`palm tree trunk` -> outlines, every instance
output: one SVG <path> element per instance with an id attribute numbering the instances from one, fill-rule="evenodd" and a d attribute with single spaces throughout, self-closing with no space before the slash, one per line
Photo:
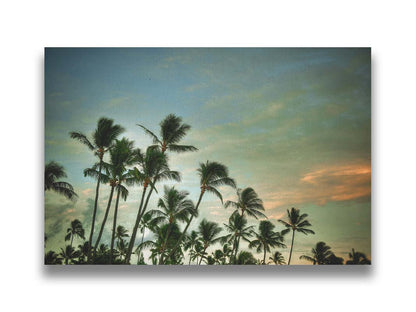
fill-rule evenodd
<path id="1" fill-rule="evenodd" d="M 113 251 L 114 245 L 115 236 L 117 220 L 117 216 L 118 208 L 120 193 L 121 188 L 119 183 L 118 188 L 116 202 L 114 214 L 113 223 L 112 236 L 111 240 L 110 255 L 110 264 L 112 264 Z"/>
<path id="2" fill-rule="evenodd" d="M 165 250 L 167 244 L 168 238 L 170 234 L 172 226 L 172 224 L 170 221 L 169 225 L 166 235 L 164 242 L 162 246 L 162 251 L 159 259 L 159 263 L 160 265 L 163 257 L 163 253 Z"/>
<path id="3" fill-rule="evenodd" d="M 172 249 L 167 258 L 169 258 L 176 250 L 179 246 L 181 242 L 183 239 L 184 235 L 185 235 L 188 228 L 193 219 L 194 215 L 192 215 L 187 224 L 184 230 L 181 235 L 176 244 Z M 202 191 L 201 191 L 199 199 L 195 208 L 195 211 L 197 211 L 203 196 L 204 192 Z M 159 264 L 163 264 L 163 257 L 162 259 L 162 263 Z"/>
<path id="4" fill-rule="evenodd" d="M 111 188 L 110 196 L 108 202 L 108 203 L 102 223 L 99 234 L 94 247 L 93 259 L 94 259 L 96 255 L 96 251 L 99 245 L 99 243 L 101 239 L 105 225 L 109 212 L 111 205 L 113 195 L 114 187 L 113 185 Z"/>
<path id="5" fill-rule="evenodd" d="M 92 219 L 91 229 L 89 238 L 88 251 L 87 262 L 90 263 L 91 255 L 92 237 L 93 239 L 94 228 L 96 215 L 98 202 L 99 193 L 99 189 L 101 177 L 101 172 L 103 160 L 100 157 L 99 171 L 97 184 L 96 189 L 96 193 L 94 207 Z"/>
<path id="6" fill-rule="evenodd" d="M 129 244 L 125 259 L 125 263 L 128 264 L 130 260 L 131 255 L 134 244 L 135 238 L 136 237 L 139 224 L 141 217 L 141 212 L 144 199 L 147 188 L 148 187 L 144 187 L 143 190 L 142 196 L 138 212 L 136 219 L 136 221 Z"/>
<path id="7" fill-rule="evenodd" d="M 263 265 L 267 264 L 265 263 L 266 255 L 266 248 L 264 248 L 264 252 Z"/>
<path id="8" fill-rule="evenodd" d="M 202 254 L 198 265 L 201 265 L 201 263 L 203 259 L 203 254 L 205 254 L 205 252 L 207 248 L 208 247 L 204 247 L 203 253 Z"/>
<path id="9" fill-rule="evenodd" d="M 294 240 L 295 230 L 291 230 L 293 231 L 292 238 L 292 240 L 290 252 L 288 263 L 289 266 L 290 264 L 290 263 L 292 252 Z"/>
<path id="10" fill-rule="evenodd" d="M 72 234 L 71 239 L 71 248 L 73 244 L 73 242 L 74 234 Z"/>

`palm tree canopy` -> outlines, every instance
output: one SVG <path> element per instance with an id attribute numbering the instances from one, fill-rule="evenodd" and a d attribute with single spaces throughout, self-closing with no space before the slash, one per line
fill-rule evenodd
<path id="1" fill-rule="evenodd" d="M 158 200 L 158 207 L 162 210 L 158 210 L 160 215 L 165 217 L 167 222 L 172 223 L 176 221 L 187 221 L 189 215 L 195 213 L 194 205 L 192 201 L 186 198 L 190 194 L 186 191 L 180 191 L 172 187 L 164 186 L 164 196 Z"/>
<path id="2" fill-rule="evenodd" d="M 327 243 L 324 242 L 318 242 L 314 248 L 312 248 L 312 256 L 304 255 L 300 256 L 300 259 L 304 259 L 309 261 L 313 263 L 314 264 L 322 265 L 323 264 L 327 264 L 329 257 L 333 254 L 331 250 L 331 247 L 325 244 Z"/>
<path id="3" fill-rule="evenodd" d="M 241 265 L 253 265 L 257 264 L 257 261 L 255 257 L 250 252 L 246 251 L 241 251 L 238 255 L 237 259 L 236 264 Z"/>
<path id="4" fill-rule="evenodd" d="M 184 137 L 191 128 L 189 124 L 182 123 L 182 118 L 177 116 L 173 114 L 169 114 L 160 123 L 160 138 L 158 137 L 151 131 L 144 126 L 139 124 L 137 125 L 144 129 L 145 133 L 151 137 L 155 145 L 151 146 L 152 149 L 159 148 L 163 152 L 167 150 L 174 152 L 178 152 L 197 151 L 198 149 L 193 146 L 189 145 L 177 145 Z"/>
<path id="5" fill-rule="evenodd" d="M 67 198 L 71 200 L 75 200 L 78 196 L 74 191 L 73 186 L 67 182 L 57 181 L 59 179 L 67 177 L 64 167 L 53 161 L 50 161 L 45 167 L 45 173 L 44 190 L 52 190 L 58 193 L 63 195 Z"/>
<path id="6" fill-rule="evenodd" d="M 226 235 L 221 238 L 221 240 L 224 244 L 226 242 L 231 243 L 233 242 L 235 238 L 241 237 L 244 241 L 250 242 L 248 238 L 252 236 L 254 226 L 247 226 L 247 220 L 245 217 L 238 214 L 232 214 L 229 219 L 229 220 L 228 224 L 224 224 L 225 228 L 230 234 Z"/>
<path id="7" fill-rule="evenodd" d="M 123 226 L 122 225 L 118 225 L 116 229 L 116 233 L 115 236 L 118 240 L 122 240 L 125 237 L 129 237 L 128 232 L 128 230 Z"/>
<path id="8" fill-rule="evenodd" d="M 198 229 L 205 246 L 208 246 L 218 241 L 221 238 L 217 236 L 222 230 L 222 229 L 217 223 L 208 221 L 204 218 L 199 225 Z"/>
<path id="9" fill-rule="evenodd" d="M 353 248 L 351 253 L 349 253 L 349 260 L 346 261 L 346 264 L 350 265 L 367 264 L 371 264 L 371 261 L 367 258 L 365 254 L 360 252 L 356 252 Z"/>
<path id="10" fill-rule="evenodd" d="M 200 163 L 200 167 L 197 170 L 199 177 L 200 175 L 200 180 L 201 190 L 210 192 L 217 196 L 223 202 L 222 196 L 220 192 L 216 188 L 220 186 L 226 185 L 231 187 L 236 188 L 236 184 L 234 179 L 230 178 L 228 172 L 228 168 L 224 165 L 218 162 L 214 162 L 206 161 L 206 163 Z"/>
<path id="11" fill-rule="evenodd" d="M 283 265 L 281 264 L 286 264 L 285 260 L 281 252 L 277 251 L 272 255 L 274 256 L 268 258 L 273 262 L 273 263 Z"/>
<path id="12" fill-rule="evenodd" d="M 153 149 L 149 147 L 146 151 L 146 153 L 142 153 L 140 149 L 136 149 L 136 159 L 138 166 L 133 168 L 130 173 L 134 178 L 135 183 L 141 185 L 145 185 L 150 184 L 155 190 L 157 192 L 151 180 L 155 180 L 172 179 L 178 182 L 181 180 L 180 173 L 176 171 L 172 171 L 169 169 L 167 156 L 163 153 L 157 149 Z"/>
<path id="13" fill-rule="evenodd" d="M 115 125 L 113 120 L 103 117 L 98 120 L 97 127 L 94 131 L 92 135 L 92 142 L 88 139 L 86 135 L 80 132 L 70 132 L 70 137 L 79 141 L 85 145 L 91 150 L 97 150 L 96 152 L 101 154 L 101 159 L 104 150 L 110 147 L 115 139 L 123 132 L 124 132 L 124 128 L 119 125 Z"/>
<path id="14" fill-rule="evenodd" d="M 230 201 L 225 202 L 225 208 L 228 208 L 230 206 L 236 208 L 236 211 L 241 211 L 242 215 L 246 212 L 249 216 L 251 216 L 257 219 L 260 217 L 263 218 L 268 218 L 261 212 L 265 210 L 262 201 L 258 196 L 254 189 L 250 187 L 243 189 L 237 189 L 238 202 Z"/>
<path id="15" fill-rule="evenodd" d="M 280 219 L 277 221 L 283 224 L 284 224 L 287 229 L 283 230 L 282 233 L 283 235 L 288 233 L 291 229 L 295 231 L 297 231 L 307 235 L 308 234 L 316 234 L 312 230 L 305 228 L 310 226 L 312 226 L 311 225 L 308 220 L 305 220 L 308 215 L 306 214 L 300 214 L 300 210 L 296 208 L 292 207 L 291 210 L 287 210 L 287 213 L 289 221 L 288 222 Z"/>
<path id="16" fill-rule="evenodd" d="M 71 222 L 71 226 L 67 229 L 67 234 L 65 237 L 65 241 L 66 241 L 70 240 L 71 236 L 75 237 L 76 236 L 81 237 L 79 238 L 85 239 L 84 235 L 85 233 L 84 228 L 83 230 L 82 223 L 77 219 L 76 219 Z"/>
<path id="17" fill-rule="evenodd" d="M 268 220 L 262 220 L 259 225 L 259 232 L 253 232 L 255 239 L 249 243 L 249 248 L 256 248 L 258 252 L 266 250 L 268 252 L 270 252 L 270 247 L 280 247 L 284 248 L 287 246 L 283 242 L 283 236 L 281 236 L 279 232 L 273 232 L 275 226 Z"/>

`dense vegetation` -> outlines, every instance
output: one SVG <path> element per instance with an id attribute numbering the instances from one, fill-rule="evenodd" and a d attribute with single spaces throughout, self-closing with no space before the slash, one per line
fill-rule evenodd
<path id="1" fill-rule="evenodd" d="M 137 254 L 137 264 L 205 264 L 214 265 L 237 264 L 286 264 L 283 254 L 278 249 L 286 248 L 286 235 L 291 233 L 290 249 L 287 263 L 290 265 L 296 232 L 307 235 L 314 234 L 306 214 L 301 214 L 300 209 L 292 208 L 287 211 L 287 218 L 278 221 L 286 227 L 280 231 L 276 230 L 276 224 L 267 219 L 262 201 L 252 187 L 238 188 L 235 180 L 229 176 L 228 168 L 222 163 L 215 161 L 207 161 L 200 164 L 196 171 L 200 179 L 200 193 L 195 205 L 187 191 L 164 185 L 164 194 L 160 196 L 156 207 L 149 207 L 149 200 L 158 186 L 164 181 L 181 181 L 180 173 L 169 168 L 168 154 L 198 151 L 197 147 L 179 144 L 191 128 L 180 117 L 170 114 L 160 124 L 159 137 L 143 125 L 138 125 L 153 139 L 153 144 L 144 150 L 134 147 L 132 142 L 126 138 L 118 139 L 125 129 L 119 125 L 115 125 L 113 120 L 106 118 L 100 118 L 91 140 L 85 134 L 78 132 L 71 132 L 70 137 L 85 145 L 99 160 L 84 171 L 84 176 L 93 178 L 97 180 L 91 228 L 87 241 L 81 221 L 75 219 L 71 223 L 63 240 L 71 242 L 59 251 L 48 251 L 45 255 L 45 264 L 131 264 L 132 253 Z M 206 192 L 214 194 L 225 208 L 231 208 L 228 224 L 221 225 L 205 219 L 200 221 L 196 231 L 187 232 L 189 227 L 198 214 Z M 56 162 L 50 162 L 45 167 L 45 191 L 50 190 L 55 191 L 72 200 L 76 200 L 77 195 L 70 183 L 57 180 L 66 177 L 64 168 Z M 117 222 L 120 197 L 126 201 L 129 194 L 128 188 L 134 185 L 140 186 L 141 194 L 134 225 L 131 232 Z M 324 242 L 318 242 L 309 255 L 303 255 L 299 258 L 318 265 L 329 264 L 343 264 L 344 259 L 336 256 Z M 96 220 L 100 190 L 106 183 L 110 188 L 110 194 L 103 218 L 99 225 Z M 346 264 L 370 264 L 370 260 L 363 254 L 352 249 Z M 236 189 L 236 201 L 224 201 L 219 186 L 225 186 Z M 112 235 L 110 241 L 102 242 L 103 230 L 110 226 Z M 249 249 L 262 255 L 258 260 L 250 251 L 240 249 L 242 240 L 247 243 Z M 113 224 L 106 224 L 113 205 L 113 212 Z M 258 221 L 258 227 L 248 225 L 248 218 Z M 152 240 L 144 241 L 146 231 L 153 233 Z M 83 241 L 77 248 L 73 246 L 74 239 Z M 147 248 L 150 252 L 150 257 L 145 259 L 144 252 Z M 208 254 L 208 248 L 214 246 L 219 248 Z M 116 196 L 113 204 L 113 196 L 115 192 Z M 97 224 L 99 231 L 95 231 Z"/>

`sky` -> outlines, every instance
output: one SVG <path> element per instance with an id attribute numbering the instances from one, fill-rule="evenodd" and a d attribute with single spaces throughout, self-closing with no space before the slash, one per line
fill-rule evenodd
<path id="1" fill-rule="evenodd" d="M 67 173 L 65 180 L 73 185 L 79 197 L 76 203 L 50 191 L 45 192 L 45 233 L 48 237 L 45 250 L 58 250 L 65 245 L 64 235 L 72 220 L 79 219 L 89 233 L 96 181 L 83 177 L 83 170 L 96 162 L 95 156 L 83 145 L 69 137 L 69 131 L 79 131 L 91 136 L 100 116 L 111 118 L 127 130 L 121 135 L 134 141 L 136 147 L 144 149 L 153 142 L 137 124 L 141 124 L 158 134 L 160 121 L 170 113 L 181 116 L 192 128 L 181 143 L 198 147 L 197 153 L 169 154 L 170 168 L 182 172 L 182 181 L 178 183 L 163 183 L 190 192 L 189 196 L 196 204 L 200 189 L 196 170 L 202 161 L 217 161 L 226 165 L 239 188 L 252 187 L 263 201 L 267 216 L 280 232 L 284 228 L 277 220 L 286 218 L 286 210 L 295 207 L 307 215 L 315 235 L 296 234 L 291 264 L 310 264 L 298 257 L 309 253 L 318 241 L 325 241 L 337 256 L 347 259 L 351 248 L 363 252 L 371 259 L 371 50 L 364 48 L 201 48 L 197 49 L 149 48 L 110 48 L 88 49 L 46 48 L 45 53 L 45 163 L 53 160 L 63 165 Z M 199 217 L 189 226 L 192 231 L 204 217 L 223 226 L 232 212 L 231 208 L 225 209 L 216 197 L 206 193 L 201 204 Z M 118 222 L 132 232 L 141 193 L 140 187 L 132 187 L 127 201 L 120 202 Z M 100 225 L 111 188 L 105 184 L 100 190 L 98 220 Z M 221 187 L 224 200 L 236 200 L 236 191 L 228 187 Z M 156 201 L 164 191 L 161 183 L 148 208 L 156 208 Z M 111 210 L 103 240 L 108 242 L 110 237 Z M 279 249 L 287 261 L 290 248 Z M 248 222 L 258 228 L 258 221 L 250 218 Z M 262 258 L 262 253 L 250 250 L 258 259 Z M 145 240 L 153 238 L 151 233 L 145 233 Z M 286 236 L 286 244 L 290 247 L 290 237 Z M 214 245 L 209 251 L 215 250 L 220 245 Z M 73 244 L 77 245 L 82 242 L 75 239 Z"/>

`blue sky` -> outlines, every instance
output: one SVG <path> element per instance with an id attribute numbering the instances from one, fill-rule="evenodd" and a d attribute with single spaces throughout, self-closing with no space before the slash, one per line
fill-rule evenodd
<path id="1" fill-rule="evenodd" d="M 135 124 L 139 123 L 157 132 L 159 123 L 169 112 L 180 116 L 193 128 L 183 142 L 198 147 L 199 152 L 169 156 L 171 168 L 183 172 L 183 181 L 176 186 L 189 191 L 191 200 L 197 201 L 199 187 L 196 172 L 199 163 L 208 160 L 219 161 L 228 166 L 239 187 L 253 187 L 264 201 L 266 214 L 278 229 L 283 229 L 275 220 L 285 217 L 285 210 L 295 206 L 308 214 L 316 235 L 296 237 L 293 263 L 308 264 L 298 257 L 308 252 L 320 240 L 331 246 L 336 254 L 345 258 L 352 247 L 371 256 L 371 49 L 112 49 L 58 49 L 45 50 L 45 163 L 53 159 L 65 166 L 68 176 L 66 180 L 73 184 L 80 197 L 75 204 L 53 193 L 45 193 L 45 231 L 49 238 L 46 248 L 57 250 L 64 245 L 63 238 L 70 221 L 79 217 L 87 230 L 95 181 L 83 177 L 82 171 L 95 161 L 94 156 L 83 146 L 69 138 L 68 131 L 81 131 L 90 135 L 100 117 L 105 116 L 126 127 L 125 136 L 135 141 L 137 147 L 145 148 L 151 142 Z M 223 224 L 231 212 L 223 208 L 217 199 L 207 196 L 201 205 L 201 216 Z M 131 231 L 140 193 L 139 188 L 131 188 L 129 197 L 120 208 L 120 223 Z M 100 207 L 102 211 L 109 195 L 109 187 L 103 187 L 100 196 Z M 223 192 L 225 199 L 235 199 L 234 191 L 224 187 Z M 151 205 L 155 204 L 158 196 L 153 196 Z M 281 250 L 287 259 L 288 250 Z"/>

